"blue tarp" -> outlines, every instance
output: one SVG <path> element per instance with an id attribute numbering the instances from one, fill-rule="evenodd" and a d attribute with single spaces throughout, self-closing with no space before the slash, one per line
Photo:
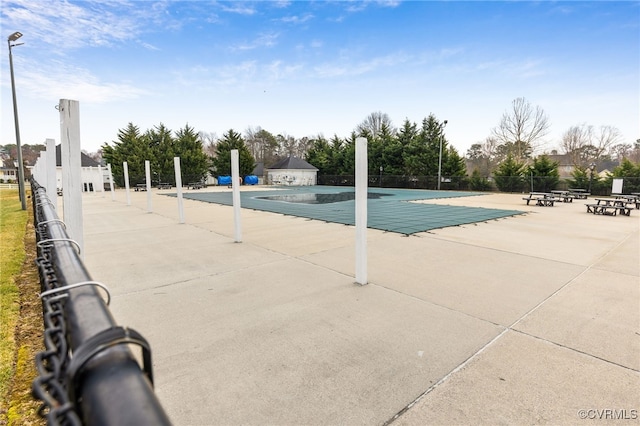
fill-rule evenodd
<path id="1" fill-rule="evenodd" d="M 217 181 L 218 179 L 218 185 L 231 185 L 232 182 L 231 177 L 232 176 L 218 176 Z"/>
<path id="2" fill-rule="evenodd" d="M 244 182 L 245 184 L 250 185 L 254 185 L 258 184 L 258 177 L 254 175 L 249 175 L 245 177 Z"/>

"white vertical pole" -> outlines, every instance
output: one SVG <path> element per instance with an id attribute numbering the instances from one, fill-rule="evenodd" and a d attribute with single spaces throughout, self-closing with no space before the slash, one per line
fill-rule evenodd
<path id="1" fill-rule="evenodd" d="M 152 213 L 152 204 L 151 183 L 150 162 L 149 160 L 145 160 L 145 168 L 146 180 L 147 202 L 147 209 L 148 213 Z"/>
<path id="2" fill-rule="evenodd" d="M 53 207 L 57 209 L 57 175 L 56 152 L 55 139 L 46 139 L 46 159 L 47 157 L 46 165 L 47 183 L 46 190 L 48 197 L 52 203 Z"/>
<path id="3" fill-rule="evenodd" d="M 116 200 L 115 199 L 114 189 L 113 176 L 110 162 L 107 166 L 109 181 L 111 197 L 112 201 Z"/>
<path id="4" fill-rule="evenodd" d="M 234 214 L 234 232 L 235 242 L 240 243 L 242 240 L 241 217 L 240 213 L 241 205 L 239 189 L 239 151 L 236 149 L 231 149 L 232 189 L 232 194 Z"/>
<path id="5" fill-rule="evenodd" d="M 61 124 L 61 157 L 63 176 L 62 182 L 63 186 L 63 217 L 69 237 L 77 242 L 82 257 L 83 249 L 83 232 L 81 154 L 79 118 L 79 101 L 60 99 L 59 108 Z"/>
<path id="6" fill-rule="evenodd" d="M 174 161 L 175 177 L 177 193 L 178 206 L 179 216 L 179 223 L 183 224 L 185 221 L 183 203 L 182 183 L 180 161 L 180 157 L 174 157 Z"/>
<path id="7" fill-rule="evenodd" d="M 98 182 L 100 190 L 101 193 L 103 198 L 105 197 L 104 184 L 104 173 L 101 165 L 99 165 L 98 168 Z"/>
<path id="8" fill-rule="evenodd" d="M 367 284 L 367 221 L 368 177 L 367 139 L 362 137 L 356 138 L 356 150 L 355 154 L 356 170 L 355 176 L 356 184 L 355 214 L 356 224 L 356 283 L 363 285 Z"/>
<path id="9" fill-rule="evenodd" d="M 131 204 L 130 195 L 129 178 L 128 169 L 128 165 L 126 161 L 123 164 L 124 176 L 125 184 L 126 202 L 129 207 Z"/>

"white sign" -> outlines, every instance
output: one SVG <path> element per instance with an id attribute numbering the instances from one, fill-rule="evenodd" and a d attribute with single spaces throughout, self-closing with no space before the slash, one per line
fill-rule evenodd
<path id="1" fill-rule="evenodd" d="M 613 179 L 612 186 L 612 194 L 622 194 L 623 190 L 623 179 Z"/>

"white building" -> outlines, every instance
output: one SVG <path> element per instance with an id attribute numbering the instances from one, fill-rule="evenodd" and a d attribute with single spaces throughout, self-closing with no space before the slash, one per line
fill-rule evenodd
<path id="1" fill-rule="evenodd" d="M 13 183 L 17 182 L 18 170 L 17 165 L 17 161 L 10 159 L 4 159 L 0 165 L 0 183 Z"/>
<path id="2" fill-rule="evenodd" d="M 106 167 L 102 167 L 102 180 L 100 179 L 99 172 L 99 163 L 90 157 L 83 153 L 81 153 L 81 169 L 82 189 L 84 192 L 95 191 L 102 191 L 99 187 L 101 181 L 102 182 L 104 189 L 108 190 L 109 179 L 108 172 Z M 61 149 L 61 145 L 56 145 L 56 186 L 60 191 L 62 187 L 62 172 Z"/>
<path id="3" fill-rule="evenodd" d="M 306 186 L 316 185 L 317 179 L 317 168 L 305 161 L 296 157 L 289 156 L 266 169 L 267 183 L 271 185 Z"/>

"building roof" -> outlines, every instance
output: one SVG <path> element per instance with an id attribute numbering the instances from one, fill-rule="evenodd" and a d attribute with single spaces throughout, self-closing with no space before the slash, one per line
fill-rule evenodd
<path id="1" fill-rule="evenodd" d="M 262 162 L 258 162 L 254 168 L 252 172 L 252 175 L 259 176 L 263 176 L 264 174 L 264 163 Z"/>
<path id="2" fill-rule="evenodd" d="M 318 170 L 317 168 L 305 161 L 297 157 L 289 156 L 279 161 L 267 169 L 284 169 L 307 170 Z"/>
<path id="3" fill-rule="evenodd" d="M 16 170 L 17 166 L 13 164 L 15 160 L 11 159 L 3 159 L 0 164 L 2 169 L 12 170 Z"/>
<path id="4" fill-rule="evenodd" d="M 81 167 L 96 167 L 100 166 L 100 163 L 83 153 L 81 151 Z M 56 145 L 56 167 L 62 167 L 61 158 L 61 145 Z"/>

